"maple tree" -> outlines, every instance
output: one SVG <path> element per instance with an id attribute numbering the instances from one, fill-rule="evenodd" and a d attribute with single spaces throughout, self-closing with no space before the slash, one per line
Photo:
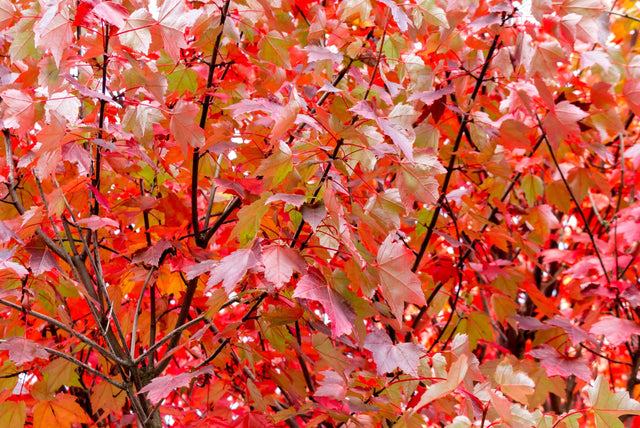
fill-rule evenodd
<path id="1" fill-rule="evenodd" d="M 322 1 L 202 0 L 42 1 L 0 0 L 0 114 L 3 132 L 0 153 L 0 423 L 2 427 L 141 426 L 279 426 L 618 427 L 637 423 L 640 357 L 640 206 L 638 199 L 640 152 L 636 115 L 640 115 L 639 6 L 633 1 L 366 0 Z"/>

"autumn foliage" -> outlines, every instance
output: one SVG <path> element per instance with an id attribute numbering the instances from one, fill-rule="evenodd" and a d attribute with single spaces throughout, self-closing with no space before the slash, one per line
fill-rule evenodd
<path id="1" fill-rule="evenodd" d="M 608 427 L 639 426 L 640 396 L 640 239 L 639 168 L 640 62 L 637 50 L 640 10 L 636 1 L 564 0 L 404 0 L 201 0 L 0 0 L 0 426 L 275 427 Z"/>

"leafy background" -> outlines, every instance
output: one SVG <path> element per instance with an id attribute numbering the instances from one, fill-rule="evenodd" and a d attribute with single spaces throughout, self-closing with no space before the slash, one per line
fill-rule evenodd
<path id="1" fill-rule="evenodd" d="M 618 427 L 639 415 L 640 299 L 637 270 L 640 209 L 636 197 L 640 155 L 636 116 L 640 111 L 640 63 L 637 58 L 638 8 L 635 2 L 587 0 L 475 1 L 191 1 L 0 1 L 0 109 L 4 142 L 0 155 L 0 426 L 89 426 L 283 426 Z"/>

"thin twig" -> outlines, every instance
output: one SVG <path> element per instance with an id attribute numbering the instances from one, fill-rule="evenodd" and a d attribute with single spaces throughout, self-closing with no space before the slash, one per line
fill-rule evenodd
<path id="1" fill-rule="evenodd" d="M 68 361 L 69 361 L 85 370 L 90 373 L 100 378 L 122 390 L 127 389 L 124 385 L 114 380 L 108 376 L 97 370 L 93 368 L 89 365 L 67 354 L 48 347 L 43 347 L 45 351 L 53 355 L 55 355 Z"/>
<path id="2" fill-rule="evenodd" d="M 9 167 L 8 180 L 8 190 L 14 206 L 20 215 L 24 214 L 26 211 L 17 193 L 15 179 L 16 173 L 13 158 L 13 150 L 11 142 L 11 135 L 9 129 L 3 129 L 3 133 L 5 146 L 6 161 Z M 36 230 L 36 234 L 44 241 L 48 248 L 61 258 L 68 261 L 68 254 L 63 248 L 58 246 L 39 226 Z"/>
<path id="3" fill-rule="evenodd" d="M 456 161 L 456 153 L 458 150 L 466 127 L 469 119 L 469 114 L 465 114 L 461 123 L 453 146 L 441 192 L 425 237 L 423 240 L 411 270 L 416 273 L 425 254 L 431 237 L 434 231 L 441 210 L 441 206 L 447 193 L 448 188 L 454 169 L 454 165 Z M 489 68 L 494 52 L 497 47 L 499 39 L 499 35 L 495 35 L 493 40 L 473 91 L 470 97 L 469 105 L 473 104 L 481 87 L 484 82 L 484 78 Z"/>
<path id="4" fill-rule="evenodd" d="M 612 11 L 606 11 L 606 13 L 617 16 L 621 17 L 638 22 L 640 22 L 640 18 L 637 18 L 630 15 Z"/>
<path id="5" fill-rule="evenodd" d="M 61 322 L 48 316 L 32 310 L 26 309 L 19 305 L 8 301 L 4 299 L 0 299 L 0 304 L 6 306 L 53 325 L 78 339 L 108 359 L 119 365 L 128 366 L 131 364 L 130 363 L 118 357 L 89 338 L 72 328 L 70 328 Z"/>
<path id="6" fill-rule="evenodd" d="M 308 204 L 313 205 L 317 200 L 321 190 L 328 177 L 333 161 L 337 158 L 339 151 L 344 143 L 344 139 L 340 137 L 331 155 L 329 156 L 330 160 L 325 168 L 318 184 Z M 377 56 L 375 66 L 370 79 L 368 88 L 363 98 L 363 101 L 367 99 L 378 69 L 382 56 L 382 50 L 387 30 L 389 19 L 388 15 L 382 36 L 380 42 L 380 47 Z M 302 218 L 290 243 L 290 248 L 294 248 L 301 233 L 305 222 Z M 346 73 L 354 61 L 352 58 L 349 63 L 337 77 L 334 81 L 333 86 L 336 86 Z M 318 102 L 318 107 L 326 100 L 329 93 L 327 91 Z M 301 250 L 305 247 L 312 235 L 308 235 L 306 241 L 301 244 Z M 355 124 L 360 116 L 356 115 L 351 119 L 351 125 Z M 293 139 L 293 135 L 290 139 L 290 143 Z M 304 124 L 300 124 L 301 129 Z"/>
<path id="7" fill-rule="evenodd" d="M 154 352 L 160 347 L 167 342 L 176 336 L 180 336 L 183 331 L 201 322 L 205 319 L 205 315 L 201 315 L 186 323 L 178 327 L 177 327 L 156 343 L 135 359 L 133 362 L 136 366 L 138 364 Z"/>
<path id="8" fill-rule="evenodd" d="M 584 227 L 589 237 L 605 277 L 608 283 L 611 281 L 600 252 L 594 237 L 580 203 L 575 196 L 563 172 L 560 167 L 554 152 L 553 148 L 548 140 L 546 132 L 540 119 L 539 115 L 535 111 L 535 117 L 542 132 L 542 136 L 546 144 L 551 157 L 558 172 L 571 198 L 576 206 L 578 213 L 582 219 L 584 224 Z"/>
<path id="9" fill-rule="evenodd" d="M 141 310 L 142 303 L 146 289 L 156 268 L 152 266 L 146 278 L 141 290 L 137 303 L 132 326 L 131 337 L 130 354 L 132 359 L 135 359 L 135 347 L 137 328 L 138 321 Z"/>
<path id="10" fill-rule="evenodd" d="M 230 3 L 230 0 L 226 0 L 222 8 L 219 27 L 220 31 L 214 44 L 212 58 L 209 67 L 206 85 L 206 92 L 199 124 L 200 128 L 204 130 L 206 125 L 209 107 L 213 99 L 213 95 L 210 90 L 213 86 L 213 78 L 222 37 Z M 197 146 L 193 151 L 192 167 L 191 194 L 191 203 L 192 225 L 196 243 L 200 248 L 205 248 L 208 240 L 204 240 L 200 231 L 197 202 L 200 152 Z M 211 199 L 214 196 L 210 195 Z"/>

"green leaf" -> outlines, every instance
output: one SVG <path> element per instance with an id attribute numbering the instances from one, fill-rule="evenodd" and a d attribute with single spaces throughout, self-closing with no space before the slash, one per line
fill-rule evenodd
<path id="1" fill-rule="evenodd" d="M 620 391 L 615 393 L 611 393 L 609 383 L 601 373 L 592 385 L 585 388 L 589 396 L 591 407 L 595 417 L 596 428 L 624 428 L 623 424 L 618 418 L 623 415 L 635 415 L 640 416 L 640 402 L 630 398 L 627 391 Z"/>
<path id="2" fill-rule="evenodd" d="M 76 371 L 77 366 L 61 357 L 50 362 L 42 371 L 47 383 L 47 389 L 53 392 L 57 390 L 62 386 L 70 387 L 71 386 L 81 387 L 78 375 Z"/>
<path id="3" fill-rule="evenodd" d="M 198 81 L 197 83 L 198 74 L 191 68 L 179 67 L 167 76 L 168 88 L 168 93 L 178 92 L 176 95 L 181 96 L 188 92 L 192 95 L 196 93 L 198 88 Z"/>
<path id="4" fill-rule="evenodd" d="M 449 28 L 449 26 L 445 11 L 439 7 L 435 5 L 435 0 L 426 0 L 418 2 L 416 10 L 414 8 L 414 20 L 416 27 L 421 27 L 423 20 L 429 24 L 445 28 Z"/>
<path id="5" fill-rule="evenodd" d="M 475 350 L 480 339 L 487 341 L 493 341 L 493 329 L 489 317 L 483 312 L 477 311 L 461 320 L 458 329 L 459 332 L 466 333 L 469 337 L 469 341 L 471 350 Z"/>
<path id="6" fill-rule="evenodd" d="M 259 41 L 259 58 L 264 61 L 286 69 L 291 69 L 290 56 L 288 49 L 291 45 L 291 42 L 285 39 L 279 32 L 272 30 Z"/>
<path id="7" fill-rule="evenodd" d="M 266 201 L 273 193 L 265 192 L 261 197 L 261 198 L 253 203 L 242 208 L 238 212 L 238 222 L 231 233 L 231 237 L 237 237 L 242 245 L 244 245 L 253 239 L 259 231 L 262 218 L 267 212 L 270 206 Z"/>
<path id="8" fill-rule="evenodd" d="M 265 181 L 265 188 L 270 189 L 282 182 L 293 169 L 292 154 L 291 150 L 285 142 L 280 142 L 278 150 L 270 156 L 262 161 L 255 173 L 256 176 L 262 176 Z"/>
<path id="9" fill-rule="evenodd" d="M 521 181 L 521 187 L 524 192 L 527 202 L 529 206 L 533 206 L 537 200 L 538 196 L 542 196 L 544 191 L 544 184 L 542 180 L 537 176 L 532 174 L 526 174 Z"/>

